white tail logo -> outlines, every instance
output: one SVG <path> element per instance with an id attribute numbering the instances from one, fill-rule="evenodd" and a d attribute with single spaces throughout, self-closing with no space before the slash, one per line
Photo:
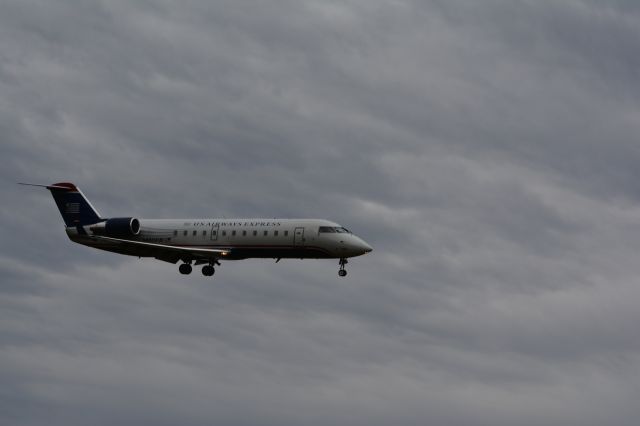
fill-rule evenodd
<path id="1" fill-rule="evenodd" d="M 65 206 L 65 213 L 70 214 L 78 214 L 80 205 L 79 203 L 66 203 Z"/>

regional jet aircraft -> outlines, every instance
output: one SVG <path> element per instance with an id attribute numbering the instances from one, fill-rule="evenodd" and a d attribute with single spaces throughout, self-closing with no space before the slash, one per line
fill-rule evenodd
<path id="1" fill-rule="evenodd" d="M 277 262 L 283 258 L 339 259 L 339 276 L 346 276 L 347 258 L 358 256 L 371 252 L 372 248 L 364 241 L 337 223 L 318 219 L 140 219 L 132 217 L 103 218 L 73 183 L 63 182 L 50 185 L 20 183 L 24 185 L 44 187 L 50 191 L 63 218 L 68 237 L 74 242 L 91 247 L 121 254 L 142 257 L 151 257 L 174 264 L 180 262 L 179 273 L 186 275 L 192 273 L 192 265 L 203 265 L 201 274 L 212 277 L 221 260 L 238 260 L 250 258 L 274 258 Z"/>

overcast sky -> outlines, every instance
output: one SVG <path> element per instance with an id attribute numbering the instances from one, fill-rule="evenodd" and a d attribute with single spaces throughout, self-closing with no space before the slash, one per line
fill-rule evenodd
<path id="1" fill-rule="evenodd" d="M 3 202 L 0 211 L 0 423 L 15 425 L 347 425 L 637 425 L 640 408 L 640 2 L 627 0 L 565 0 L 137 1 L 5 0 L 0 3 L 0 169 Z M 171 217 L 321 217 L 341 223 L 373 245 L 374 252 L 351 261 L 347 278 L 339 279 L 335 260 L 252 260 L 224 263 L 213 278 L 179 275 L 176 265 L 115 255 L 73 244 L 64 235 L 63 224 L 48 191 L 15 186 L 15 182 L 75 182 L 104 216 Z"/>

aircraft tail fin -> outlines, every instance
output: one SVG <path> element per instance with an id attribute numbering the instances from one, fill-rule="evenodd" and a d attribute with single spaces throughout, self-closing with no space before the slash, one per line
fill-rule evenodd
<path id="1" fill-rule="evenodd" d="M 61 182 L 50 185 L 45 185 L 25 183 L 19 183 L 22 185 L 45 187 L 50 191 L 67 227 L 83 226 L 93 224 L 103 220 L 100 215 L 80 190 L 74 184 L 66 182 Z"/>

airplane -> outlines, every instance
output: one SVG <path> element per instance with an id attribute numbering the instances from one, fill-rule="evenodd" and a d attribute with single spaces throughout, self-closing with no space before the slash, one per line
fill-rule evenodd
<path id="1" fill-rule="evenodd" d="M 372 247 L 359 237 L 337 223 L 321 219 L 266 219 L 262 218 L 236 219 L 217 218 L 207 219 L 141 219 L 133 217 L 119 217 L 105 218 L 95 209 L 77 186 L 68 182 L 63 182 L 47 185 L 20 182 L 19 184 L 46 188 L 50 191 L 63 219 L 67 235 L 73 242 L 95 248 L 120 254 L 141 257 L 149 257 L 175 264 L 180 262 L 179 272 L 184 275 L 192 273 L 192 265 L 202 265 L 203 276 L 213 276 L 221 260 L 241 260 L 251 258 L 274 258 L 278 262 L 284 258 L 309 259 L 339 259 L 338 276 L 346 276 L 347 258 L 363 255 L 372 251 Z"/>

